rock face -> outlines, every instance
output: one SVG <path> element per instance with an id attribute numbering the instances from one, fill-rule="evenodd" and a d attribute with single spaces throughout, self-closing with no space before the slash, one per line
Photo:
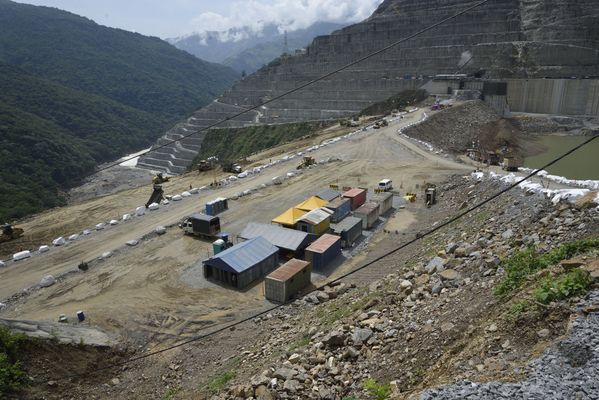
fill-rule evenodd
<path id="1" fill-rule="evenodd" d="M 514 78 L 592 76 L 598 75 L 599 55 L 599 3 L 580 0 L 495 0 L 333 76 L 242 116 L 226 122 L 221 126 L 242 126 L 254 123 L 278 123 L 332 119 L 347 116 L 403 90 L 418 88 L 428 81 L 427 77 L 437 74 L 472 73 L 484 71 L 484 76 L 491 78 Z M 161 145 L 207 126 L 241 111 L 245 108 L 252 107 L 415 33 L 426 27 L 451 16 L 474 4 L 464 0 L 385 0 L 368 20 L 317 38 L 304 51 L 290 57 L 278 59 L 239 82 L 219 99 L 168 131 L 156 144 Z M 198 134 L 169 145 L 140 159 L 139 165 L 177 173 L 185 171 L 200 148 L 204 134 Z"/>

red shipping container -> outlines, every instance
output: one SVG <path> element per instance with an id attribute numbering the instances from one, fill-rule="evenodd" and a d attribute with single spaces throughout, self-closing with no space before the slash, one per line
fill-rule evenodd
<path id="1" fill-rule="evenodd" d="M 363 205 L 366 201 L 367 196 L 367 192 L 365 189 L 353 188 L 343 193 L 343 197 L 351 199 L 351 207 L 352 211 L 358 208 Z"/>

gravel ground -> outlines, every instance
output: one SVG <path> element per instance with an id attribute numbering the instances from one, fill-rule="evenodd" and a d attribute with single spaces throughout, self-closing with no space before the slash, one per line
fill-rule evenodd
<path id="1" fill-rule="evenodd" d="M 566 400 L 599 399 L 599 325 L 599 315 L 597 307 L 599 303 L 599 290 L 595 290 L 588 295 L 586 299 L 579 304 L 579 315 L 573 323 L 571 335 L 545 351 L 541 357 L 530 363 L 529 368 L 529 379 L 517 384 L 494 382 L 482 384 L 465 381 L 426 392 L 421 396 L 421 400 L 466 399 L 494 400 L 499 399 L 562 399 Z M 594 311 L 587 314 L 583 313 L 584 309 Z"/>

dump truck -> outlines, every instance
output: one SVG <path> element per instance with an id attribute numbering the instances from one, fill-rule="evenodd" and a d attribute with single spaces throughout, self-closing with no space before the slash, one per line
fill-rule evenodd
<path id="1" fill-rule="evenodd" d="M 178 226 L 187 234 L 197 236 L 208 239 L 220 238 L 219 235 L 221 231 L 220 221 L 219 217 L 211 216 L 205 214 L 197 213 L 184 219 Z"/>
<path id="2" fill-rule="evenodd" d="M 310 156 L 305 156 L 307 157 L 303 157 L 302 163 L 298 165 L 296 169 L 300 170 L 308 167 L 315 164 L 316 162 L 314 158 Z"/>
<path id="3" fill-rule="evenodd" d="M 424 197 L 426 206 L 429 207 L 435 204 L 436 204 L 436 194 L 437 190 L 435 184 L 427 183 L 424 188 Z"/>
<path id="4" fill-rule="evenodd" d="M 236 163 L 232 162 L 223 162 L 221 166 L 224 172 L 235 173 L 241 173 L 242 169 L 240 165 Z"/>
<path id="5" fill-rule="evenodd" d="M 516 157 L 512 156 L 505 156 L 503 160 L 502 169 L 508 171 L 516 172 L 519 168 L 523 166 L 522 160 Z"/>
<path id="6" fill-rule="evenodd" d="M 24 230 L 20 228 L 15 227 L 10 224 L 5 224 L 0 227 L 2 228 L 0 238 L 0 243 L 10 241 L 18 238 L 22 236 L 23 236 Z"/>
<path id="7" fill-rule="evenodd" d="M 198 172 L 208 171 L 213 169 L 214 167 L 213 163 L 211 161 L 205 160 L 200 160 L 197 165 Z"/>

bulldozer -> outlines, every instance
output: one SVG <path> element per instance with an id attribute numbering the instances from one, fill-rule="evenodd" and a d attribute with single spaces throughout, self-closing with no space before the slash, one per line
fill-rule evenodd
<path id="1" fill-rule="evenodd" d="M 301 164 L 300 164 L 295 168 L 298 170 L 300 170 L 308 167 L 315 164 L 316 162 L 314 158 L 309 156 L 305 156 L 307 157 L 303 157 Z"/>
<path id="2" fill-rule="evenodd" d="M 10 224 L 5 224 L 1 226 L 2 229 L 0 237 L 0 243 L 7 242 L 16 239 L 24 235 L 24 231 L 23 229 L 14 227 Z"/>

